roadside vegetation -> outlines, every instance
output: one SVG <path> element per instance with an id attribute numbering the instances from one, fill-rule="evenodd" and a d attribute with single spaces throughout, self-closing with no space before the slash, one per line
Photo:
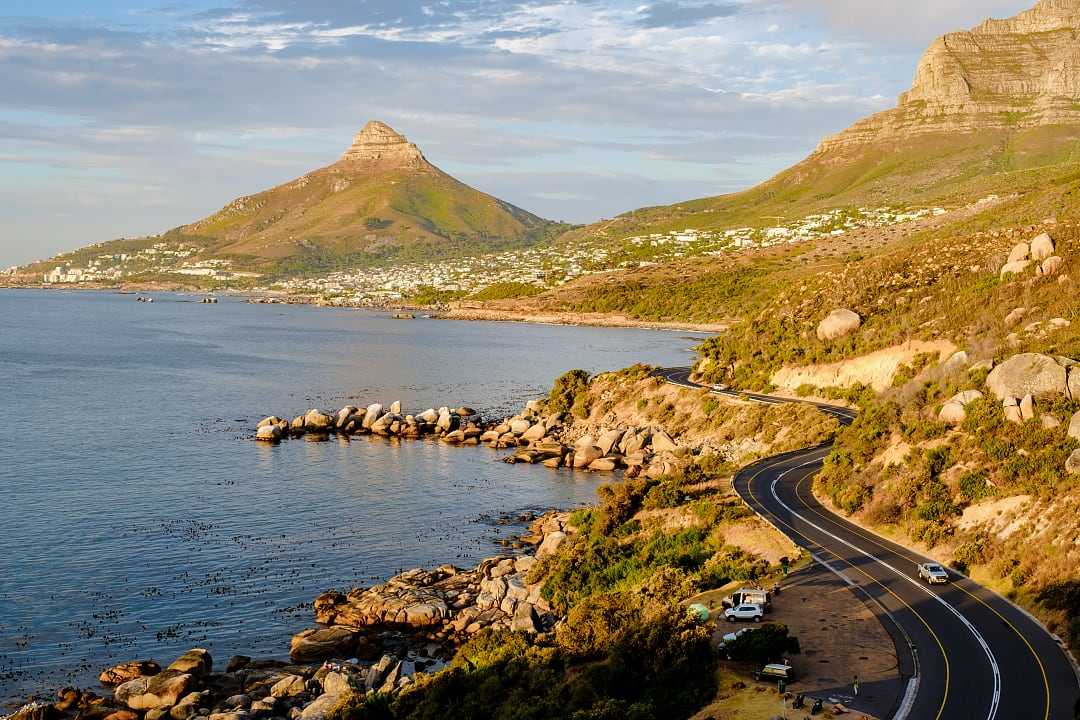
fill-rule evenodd
<path id="1" fill-rule="evenodd" d="M 937 342 L 968 353 L 969 360 L 947 367 L 949 353 L 915 353 L 876 391 L 862 384 L 839 388 L 805 384 L 794 391 L 799 395 L 833 399 L 859 408 L 858 420 L 837 433 L 835 445 L 815 483 L 815 491 L 838 510 L 879 531 L 928 552 L 1031 609 L 1080 652 L 1080 590 L 1076 578 L 1080 481 L 1065 470 L 1067 460 L 1080 443 L 1068 435 L 1069 419 L 1080 410 L 1080 399 L 1063 394 L 1034 398 L 1038 417 L 1019 424 L 1006 421 L 1002 405 L 985 387 L 990 366 L 1022 352 L 1080 359 L 1080 311 L 1075 284 L 1080 272 L 1080 227 L 1062 224 L 978 232 L 951 238 L 905 240 L 888 250 L 812 276 L 793 278 L 747 318 L 701 347 L 701 378 L 752 390 L 772 390 L 777 370 L 851 361 L 911 341 Z M 1054 276 L 1001 277 L 998 271 L 1015 243 L 1028 241 L 1045 229 L 1049 229 L 1064 264 Z M 832 342 L 818 339 L 815 326 L 832 308 L 851 308 L 863 319 L 860 330 Z M 967 403 L 963 422 L 949 425 L 938 418 L 943 404 L 963 391 L 978 391 L 987 396 Z"/>
<path id="2" fill-rule="evenodd" d="M 730 581 L 760 579 L 779 569 L 750 553 L 723 543 L 725 525 L 746 518 L 750 511 L 720 488 L 731 467 L 706 458 L 678 475 L 613 483 L 600 488 L 598 507 L 576 513 L 571 519 L 577 530 L 556 553 L 533 569 L 534 579 L 544 580 L 543 594 L 566 618 L 554 631 L 531 640 L 522 634 L 483 631 L 461 647 L 449 668 L 419 681 L 394 700 L 378 698 L 339 707 L 334 716 L 340 720 L 423 720 L 445 717 L 446 708 L 455 707 L 455 718 L 526 720 L 566 716 L 578 720 L 652 720 L 688 716 L 715 697 L 718 658 L 710 639 L 711 630 L 688 614 L 681 601 L 704 589 L 721 586 Z M 784 629 L 770 631 L 741 650 L 748 660 L 772 659 L 799 647 Z M 685 529 L 669 530 L 641 521 L 641 512 L 661 508 L 693 519 Z"/>
<path id="3" fill-rule="evenodd" d="M 703 591 L 751 582 L 769 583 L 796 560 L 794 547 L 778 536 L 776 542 L 792 549 L 789 556 L 766 558 L 745 546 L 743 531 L 752 526 L 764 533 L 774 533 L 751 513 L 729 484 L 738 465 L 713 450 L 689 457 L 674 471 L 659 477 L 625 478 L 599 487 L 597 505 L 570 515 L 571 532 L 555 553 L 540 560 L 530 573 L 530 582 L 542 582 L 542 596 L 565 618 L 553 631 L 530 638 L 520 633 L 482 631 L 461 647 L 448 669 L 423 677 L 394 699 L 382 697 L 347 701 L 332 714 L 334 720 L 435 720 L 454 707 L 454 716 L 479 720 L 570 718 L 577 720 L 654 720 L 689 716 L 714 699 L 721 676 L 709 626 L 689 614 L 684 603 Z M 663 384 L 645 365 L 592 377 L 578 369 L 558 378 L 547 401 L 546 411 L 569 413 L 587 428 L 598 418 L 651 416 L 675 433 L 730 427 L 733 442 L 756 438 L 750 457 L 806 442 L 802 435 L 786 434 L 781 424 L 812 420 L 815 410 L 736 404 L 707 408 L 701 394 Z M 768 625 L 745 635 L 728 650 L 733 659 L 759 664 L 800 652 L 799 642 L 783 625 Z M 822 423 L 807 422 L 817 439 L 835 432 L 835 420 Z"/>

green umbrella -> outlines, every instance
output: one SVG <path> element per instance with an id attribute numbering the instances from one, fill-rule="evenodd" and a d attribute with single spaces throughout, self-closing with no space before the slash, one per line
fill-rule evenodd
<path id="1" fill-rule="evenodd" d="M 687 608 L 689 614 L 699 621 L 704 622 L 708 621 L 710 617 L 710 610 L 705 605 L 694 603 Z"/>

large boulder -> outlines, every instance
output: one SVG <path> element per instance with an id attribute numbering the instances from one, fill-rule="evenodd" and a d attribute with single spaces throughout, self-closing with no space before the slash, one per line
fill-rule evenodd
<path id="1" fill-rule="evenodd" d="M 114 690 L 114 698 L 133 710 L 148 710 L 173 706 L 186 694 L 193 683 L 193 676 L 169 668 L 156 675 L 137 678 L 122 684 Z"/>
<path id="2" fill-rule="evenodd" d="M 510 432 L 516 435 L 521 436 L 533 426 L 529 420 L 522 418 L 512 418 L 509 423 Z"/>
<path id="3" fill-rule="evenodd" d="M 1049 276 L 1056 275 L 1061 269 L 1064 264 L 1064 259 L 1059 256 L 1051 256 L 1044 260 L 1041 265 L 1041 268 L 1044 275 Z"/>
<path id="4" fill-rule="evenodd" d="M 1080 441 L 1080 412 L 1078 412 L 1073 415 L 1068 427 L 1067 433 L 1069 437 Z"/>
<path id="5" fill-rule="evenodd" d="M 212 657 L 208 650 L 201 648 L 194 648 L 181 655 L 178 659 L 168 666 L 169 670 L 190 674 L 197 677 L 205 677 L 212 671 L 213 663 Z"/>
<path id="6" fill-rule="evenodd" d="M 1030 394 L 1034 396 L 1065 394 L 1067 390 L 1067 370 L 1053 358 L 1045 355 L 1030 353 L 1026 353 L 1013 356 L 993 369 L 986 379 L 986 386 L 997 399 L 1004 400 L 1009 397 L 1018 398 Z"/>
<path id="7" fill-rule="evenodd" d="M 966 418 L 966 410 L 963 404 L 951 401 L 945 403 L 939 412 L 939 420 L 947 424 L 956 425 L 963 423 Z"/>
<path id="8" fill-rule="evenodd" d="M 305 428 L 309 430 L 320 431 L 325 431 L 331 429 L 335 424 L 335 419 L 329 415 L 322 412 L 316 409 L 311 409 L 305 416 Z"/>
<path id="9" fill-rule="evenodd" d="M 673 452 L 678 449 L 678 445 L 667 432 L 662 430 L 654 433 L 651 439 L 651 446 L 654 451 L 658 453 L 665 452 Z"/>
<path id="10" fill-rule="evenodd" d="M 301 716 L 301 720 L 326 720 L 329 716 L 330 712 L 338 703 L 340 699 L 340 695 L 327 694 L 323 694 L 310 704 L 303 709 Z"/>
<path id="11" fill-rule="evenodd" d="M 295 635 L 292 639 L 290 645 L 290 657 L 297 662 L 311 662 L 336 657 L 350 657 L 355 649 L 358 639 L 358 633 L 347 628 L 335 626 L 327 628 L 310 628 Z"/>
<path id="12" fill-rule="evenodd" d="M 587 446 L 585 447 L 579 447 L 575 449 L 573 467 L 577 469 L 587 468 L 593 462 L 603 457 L 603 454 L 597 446 Z"/>
<path id="13" fill-rule="evenodd" d="M 270 689 L 270 696 L 274 698 L 284 698 L 293 697 L 304 694 L 307 688 L 305 678 L 299 675 L 288 675 L 275 683 Z"/>
<path id="14" fill-rule="evenodd" d="M 522 434 L 522 439 L 533 442 L 541 440 L 547 433 L 547 427 L 542 423 L 536 423 Z"/>
<path id="15" fill-rule="evenodd" d="M 1031 260 L 1023 260 L 1017 261 L 1009 262 L 1002 266 L 1000 272 L 1000 276 L 1003 278 L 1009 275 L 1019 275 L 1025 272 L 1031 264 Z"/>
<path id="16" fill-rule="evenodd" d="M 1072 475 L 1080 475 L 1080 450 L 1075 450 L 1066 461 L 1065 468 L 1066 472 Z"/>
<path id="17" fill-rule="evenodd" d="M 280 426 L 276 425 L 263 425 L 257 429 L 256 436 L 256 440 L 264 442 L 276 443 L 280 441 L 282 436 L 282 431 Z"/>
<path id="18" fill-rule="evenodd" d="M 1026 243 L 1020 243 L 1013 247 L 1006 262 L 1011 263 L 1028 260 L 1030 256 L 1030 246 Z"/>
<path id="19" fill-rule="evenodd" d="M 557 531 L 546 534 L 536 552 L 536 558 L 539 560 L 555 554 L 567 537 L 566 533 L 560 531 Z"/>
<path id="20" fill-rule="evenodd" d="M 836 340 L 856 332 L 861 327 L 862 321 L 859 315 L 848 309 L 835 309 L 819 323 L 816 333 L 819 340 L 826 341 Z"/>
<path id="21" fill-rule="evenodd" d="M 383 414 L 383 405 L 380 403 L 373 403 L 367 407 L 362 425 L 364 429 L 370 430 L 372 426 Z"/>
<path id="22" fill-rule="evenodd" d="M 1049 234 L 1043 233 L 1034 239 L 1030 245 L 1030 253 L 1032 258 L 1036 261 L 1041 262 L 1054 255 L 1055 250 L 1055 246 L 1053 241 Z"/>
<path id="23" fill-rule="evenodd" d="M 1074 400 L 1080 400 L 1080 367 L 1075 366 L 1069 369 L 1068 384 L 1068 395 Z"/>
<path id="24" fill-rule="evenodd" d="M 111 667 L 101 672 L 98 679 L 104 686 L 117 686 L 137 678 L 152 676 L 162 672 L 159 664 L 152 660 L 136 660 Z"/>
<path id="25" fill-rule="evenodd" d="M 169 711 L 169 716 L 174 720 L 189 720 L 199 714 L 199 709 L 209 702 L 210 692 L 192 692 L 182 697 Z"/>
<path id="26" fill-rule="evenodd" d="M 514 631 L 533 633 L 538 632 L 539 619 L 533 606 L 525 601 L 517 605 L 511 623 L 511 630 Z"/>
<path id="27" fill-rule="evenodd" d="M 602 434 L 597 443 L 597 445 L 604 455 L 608 455 L 612 453 L 613 449 L 617 447 L 622 439 L 624 431 L 616 429 L 610 430 Z"/>

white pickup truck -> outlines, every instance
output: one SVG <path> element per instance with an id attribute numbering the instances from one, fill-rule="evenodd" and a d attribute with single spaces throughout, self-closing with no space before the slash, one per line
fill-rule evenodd
<path id="1" fill-rule="evenodd" d="M 919 578 L 930 584 L 945 584 L 949 582 L 949 575 L 946 569 L 939 564 L 935 563 L 922 563 L 917 566 Z"/>

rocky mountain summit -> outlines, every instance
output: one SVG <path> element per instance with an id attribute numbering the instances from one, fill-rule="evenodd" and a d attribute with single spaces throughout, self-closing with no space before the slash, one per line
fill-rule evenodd
<path id="1" fill-rule="evenodd" d="M 989 128 L 1032 127 L 1080 121 L 1080 0 L 1041 0 L 1034 8 L 1004 20 L 989 19 L 971 30 L 949 33 L 933 42 L 920 61 L 912 88 L 900 96 L 897 108 L 863 119 L 847 130 L 824 140 L 817 151 L 825 152 L 897 136 L 912 136 L 947 131 L 969 131 Z"/>
<path id="2" fill-rule="evenodd" d="M 367 123 L 361 131 L 355 135 L 353 142 L 341 158 L 341 163 L 361 163 L 391 168 L 422 170 L 434 169 L 426 160 L 418 147 L 388 125 L 380 121 L 374 120 Z"/>

